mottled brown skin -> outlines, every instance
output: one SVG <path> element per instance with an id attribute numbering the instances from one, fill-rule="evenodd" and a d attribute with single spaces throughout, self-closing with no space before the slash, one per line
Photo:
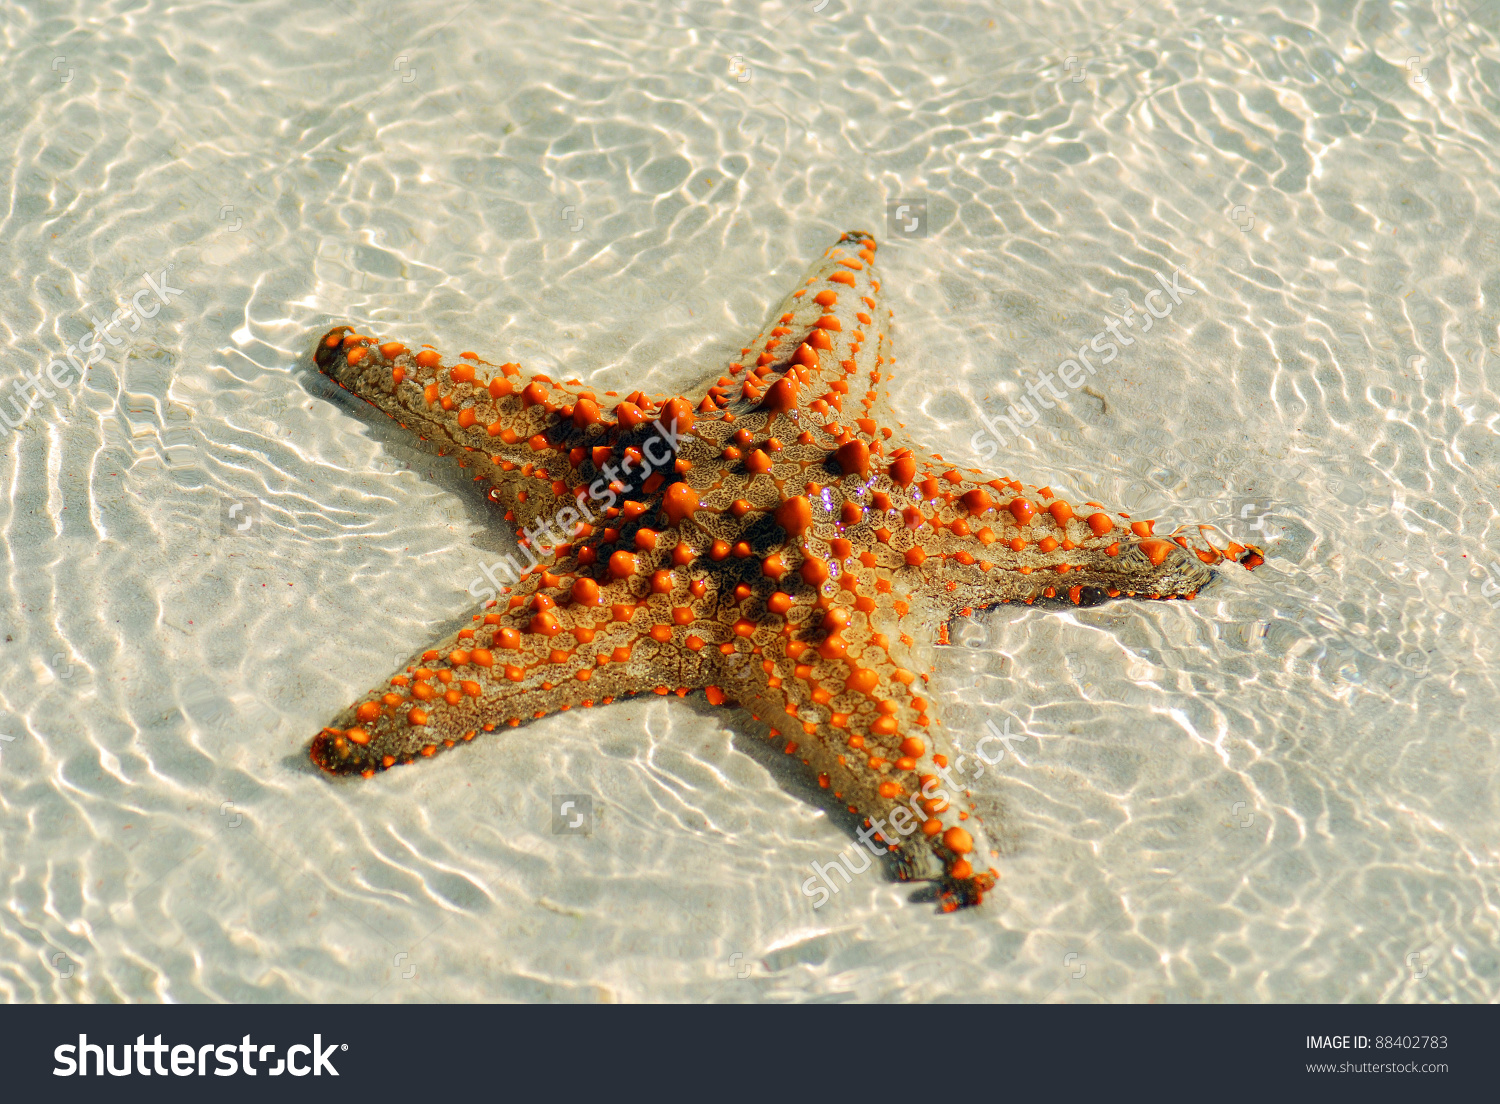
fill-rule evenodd
<path id="1" fill-rule="evenodd" d="M 318 341 L 318 368 L 423 437 L 455 446 L 510 522 L 528 528 L 579 501 L 596 519 L 563 516 L 569 541 L 473 618 L 474 622 L 352 705 L 312 741 L 311 756 L 325 771 L 373 775 L 502 727 L 635 694 L 707 691 L 711 701 L 743 704 L 847 806 L 894 843 L 906 875 L 939 879 L 946 908 L 978 902 L 996 878 L 983 829 L 949 767 L 950 746 L 926 686 L 950 618 L 1012 601 L 1092 604 L 1110 597 L 1191 598 L 1212 576 L 1209 565 L 1230 558 L 1254 567 L 1256 551 L 1152 535 L 1150 525 L 971 469 L 959 471 L 899 433 L 880 385 L 894 367 L 871 236 L 852 231 L 825 254 L 726 373 L 680 399 L 606 396 L 476 359 L 420 355 L 337 328 Z M 600 479 L 613 480 L 614 506 L 604 514 Z M 652 422 L 682 435 L 670 452 Z"/>

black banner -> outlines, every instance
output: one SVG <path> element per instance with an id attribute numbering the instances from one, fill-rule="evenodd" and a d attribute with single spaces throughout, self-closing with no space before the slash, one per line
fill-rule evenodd
<path id="1" fill-rule="evenodd" d="M 924 1080 L 965 1082 L 965 1095 L 1049 1089 L 1067 1095 L 1140 1091 L 1235 1099 L 1269 1091 L 1298 1095 L 1357 1092 L 1362 1098 L 1492 1093 L 1489 1075 L 1499 1014 L 1491 1007 L 995 1006 L 682 1007 L 482 1006 L 135 1006 L 12 1006 L 0 1010 L 0 1069 L 10 1099 L 109 1099 L 125 1089 L 163 1099 L 299 1099 L 357 1090 L 374 1100 L 457 1091 L 506 1096 L 532 1090 L 569 1100 L 634 1085 L 634 1091 L 679 1096 L 825 1091 L 927 1094 Z"/>

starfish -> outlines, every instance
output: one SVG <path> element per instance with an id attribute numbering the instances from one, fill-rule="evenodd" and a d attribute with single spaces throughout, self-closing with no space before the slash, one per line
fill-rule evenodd
<path id="1" fill-rule="evenodd" d="M 1207 528 L 1156 536 L 1153 523 L 943 461 L 900 433 L 881 386 L 896 370 L 871 235 L 850 231 L 823 254 L 724 373 L 679 397 L 603 394 L 463 352 L 456 359 L 334 327 L 315 346 L 316 367 L 420 436 L 458 450 L 503 516 L 521 530 L 522 556 L 502 582 L 493 566 L 469 589 L 485 602 L 469 626 L 440 642 L 350 706 L 311 741 L 310 756 L 326 772 L 370 776 L 549 714 L 641 694 L 705 692 L 711 704 L 741 704 L 864 825 L 859 838 L 881 854 L 892 847 L 899 876 L 934 881 L 943 909 L 979 903 L 998 878 L 985 832 L 955 769 L 929 681 L 949 619 L 1009 602 L 1090 605 L 1115 597 L 1192 598 L 1221 562 L 1259 563 L 1258 550 L 1210 543 Z"/>

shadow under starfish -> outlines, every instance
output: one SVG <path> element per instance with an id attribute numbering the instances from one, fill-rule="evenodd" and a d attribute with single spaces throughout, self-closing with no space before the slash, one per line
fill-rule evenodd
<path id="1" fill-rule="evenodd" d="M 1256 566 L 1258 550 L 1209 544 L 1203 532 L 1154 535 L 1152 524 L 948 463 L 899 432 L 880 385 L 895 372 L 872 236 L 852 231 L 826 252 L 724 374 L 680 398 L 604 395 L 464 353 L 455 359 L 335 328 L 318 341 L 317 368 L 423 437 L 458 447 L 533 558 L 533 566 L 461 629 L 348 708 L 312 740 L 311 758 L 327 772 L 371 776 L 507 726 L 640 693 L 706 692 L 711 703 L 744 705 L 864 824 L 863 838 L 897 848 L 905 875 L 936 881 L 945 909 L 978 903 L 997 878 L 985 834 L 949 764 L 950 746 L 927 686 L 949 619 L 1006 603 L 1051 599 L 1086 606 L 1115 597 L 1192 598 L 1224 559 Z"/>

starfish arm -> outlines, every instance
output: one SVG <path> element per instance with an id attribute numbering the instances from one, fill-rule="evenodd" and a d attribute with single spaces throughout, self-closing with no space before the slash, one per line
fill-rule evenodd
<path id="1" fill-rule="evenodd" d="M 847 409 L 852 417 L 865 414 L 877 398 L 864 381 L 877 382 L 889 352 L 879 302 L 881 282 L 874 262 L 876 243 L 869 233 L 854 231 L 847 233 L 806 271 L 801 286 L 787 295 L 771 314 L 772 322 L 750 341 L 707 393 L 710 401 L 737 414 L 758 408 L 807 410 L 815 423 L 829 422 Z"/>
<path id="2" fill-rule="evenodd" d="M 490 498 L 523 533 L 541 521 L 546 542 L 524 537 L 522 542 L 539 548 L 559 545 L 591 531 L 593 513 L 588 488 L 616 483 L 615 466 L 604 467 L 611 457 L 619 464 L 614 446 L 657 413 L 687 413 L 686 399 L 660 400 L 635 392 L 621 400 L 611 391 L 602 399 L 575 380 L 559 385 L 543 374 L 527 376 L 513 363 L 495 366 L 468 352 L 451 361 L 430 348 L 413 352 L 398 342 L 379 342 L 340 325 L 322 336 L 313 355 L 317 367 L 342 387 L 367 401 L 419 436 L 469 453 L 460 463 L 491 484 Z M 573 509 L 560 534 L 553 523 L 564 509 Z"/>
<path id="3" fill-rule="evenodd" d="M 1235 562 L 1252 568 L 1262 561 L 1258 550 L 1229 542 L 1213 544 L 1211 526 L 1158 537 L 1154 522 L 1110 512 L 1094 501 L 1075 507 L 1046 488 L 1029 487 L 1009 478 L 988 478 L 978 471 L 961 471 L 935 457 L 918 454 L 920 467 L 904 487 L 895 481 L 896 471 L 871 484 L 878 538 L 918 569 L 929 587 L 946 590 L 948 614 L 1013 601 L 1030 603 L 1043 598 L 1089 606 L 1113 597 L 1191 598 L 1214 577 L 1211 566 Z"/>
<path id="4" fill-rule="evenodd" d="M 641 693 L 685 693 L 708 685 L 718 676 L 720 653 L 706 645 L 729 635 L 690 616 L 692 583 L 664 578 L 664 572 L 615 578 L 601 587 L 589 577 L 538 570 L 525 576 L 509 597 L 474 615 L 473 625 L 446 638 L 349 707 L 314 739 L 310 756 L 330 773 L 373 773 L 438 753 L 503 726 L 517 726 L 558 711 L 601 704 Z M 557 567 L 559 571 L 577 570 L 576 556 Z"/>
<path id="5" fill-rule="evenodd" d="M 952 751 L 933 700 L 924 689 L 931 672 L 931 632 L 920 628 L 921 611 L 902 616 L 891 602 L 865 616 L 840 602 L 827 603 L 804 589 L 795 600 L 781 591 L 770 596 L 768 609 L 754 603 L 755 633 L 738 642 L 728 666 L 742 673 L 733 687 L 754 715 L 772 725 L 771 736 L 812 771 L 820 785 L 864 821 L 860 841 L 878 856 L 895 847 L 904 877 L 938 880 L 943 884 L 945 908 L 979 903 L 996 881 L 985 831 L 951 770 Z"/>

